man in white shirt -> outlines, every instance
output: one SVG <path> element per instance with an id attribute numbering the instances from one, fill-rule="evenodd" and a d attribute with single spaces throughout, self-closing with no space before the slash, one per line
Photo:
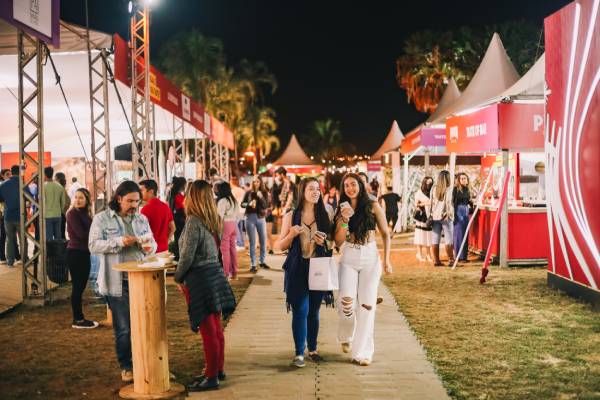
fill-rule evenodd
<path id="1" fill-rule="evenodd" d="M 69 189 L 68 194 L 71 199 L 73 199 L 74 196 L 76 191 L 81 188 L 83 188 L 83 184 L 82 186 L 78 181 L 76 177 L 73 177 L 72 180 L 72 184 L 71 184 Z"/>

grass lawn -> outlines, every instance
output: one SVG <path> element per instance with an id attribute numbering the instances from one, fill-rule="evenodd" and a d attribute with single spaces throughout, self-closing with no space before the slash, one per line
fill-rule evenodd
<path id="1" fill-rule="evenodd" d="M 77 330 L 71 328 L 71 309 L 69 301 L 62 301 L 57 304 L 38 308 L 21 306 L 14 311 L 0 318 L 0 400 L 23 399 L 91 399 L 95 400 L 118 399 L 118 391 L 123 386 L 114 348 L 114 337 L 112 328 L 101 327 L 91 330 Z M 201 374 L 203 366 L 203 354 L 201 336 L 190 331 L 185 298 L 177 290 L 172 278 L 167 277 L 167 315 L 170 369 L 176 376 L 179 383 L 186 384 L 192 381 L 192 376 Z M 245 254 L 239 253 L 240 271 L 239 279 L 232 282 L 232 287 L 239 303 L 252 278 L 248 272 L 249 260 Z M 90 301 L 88 289 L 84 303 L 84 313 L 88 319 L 103 320 L 106 316 L 105 305 Z M 70 292 L 70 285 L 57 289 Z"/>
<path id="2" fill-rule="evenodd" d="M 589 306 L 547 287 L 545 268 L 491 268 L 487 284 L 479 285 L 481 263 L 469 264 L 454 271 L 447 268 L 434 268 L 417 262 L 406 237 L 403 245 L 396 245 L 392 255 L 395 272 L 384 279 L 396 298 L 399 306 L 427 351 L 451 396 L 457 399 L 600 399 L 600 314 L 593 312 Z"/>

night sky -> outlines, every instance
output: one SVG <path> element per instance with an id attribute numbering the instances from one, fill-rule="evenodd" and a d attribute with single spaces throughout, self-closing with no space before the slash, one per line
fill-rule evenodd
<path id="1" fill-rule="evenodd" d="M 275 95 L 266 100 L 276 110 L 279 127 L 277 134 L 285 145 L 291 133 L 305 134 L 313 120 L 329 117 L 340 120 L 344 137 L 368 154 L 374 152 L 384 139 L 393 120 L 397 120 L 402 131 L 406 133 L 427 117 L 409 104 L 395 80 L 395 60 L 401 54 L 404 38 L 414 31 L 425 29 L 450 29 L 463 25 L 477 26 L 510 20 L 528 19 L 542 27 L 543 18 L 568 4 L 568 0 L 438 1 L 383 1 L 357 2 L 325 0 L 318 1 L 224 0 L 155 0 L 151 23 L 151 57 L 169 37 L 179 31 L 196 28 L 206 35 L 220 38 L 224 44 L 229 63 L 234 64 L 241 58 L 265 61 L 278 80 L 279 86 Z M 95 29 L 127 36 L 128 18 L 125 0 L 90 0 L 90 26 Z M 61 15 L 65 21 L 85 24 L 83 0 L 62 0 Z"/>

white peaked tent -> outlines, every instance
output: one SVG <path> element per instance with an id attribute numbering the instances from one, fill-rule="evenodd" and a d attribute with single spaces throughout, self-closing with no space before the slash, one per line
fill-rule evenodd
<path id="1" fill-rule="evenodd" d="M 406 136 L 406 141 L 410 140 L 421 133 L 421 129 L 429 125 L 441 115 L 447 112 L 453 105 L 461 95 L 461 93 L 458 87 L 454 78 L 450 78 L 442 96 L 437 106 L 435 111 L 431 114 L 425 122 L 419 125 L 408 133 Z"/>
<path id="2" fill-rule="evenodd" d="M 440 101 L 437 106 L 435 111 L 429 116 L 425 123 L 426 124 L 430 123 L 435 120 L 441 115 L 444 115 L 453 105 L 461 95 L 461 93 L 458 87 L 454 78 L 450 78 Z"/>
<path id="3" fill-rule="evenodd" d="M 488 100 L 483 104 L 490 104 L 504 100 L 536 100 L 544 98 L 545 80 L 545 52 L 528 71 L 514 84 L 500 94 Z"/>
<path id="4" fill-rule="evenodd" d="M 463 112 L 478 106 L 483 102 L 501 93 L 509 88 L 519 80 L 519 75 L 509 58 L 498 34 L 494 33 L 493 37 L 479 66 L 468 86 L 457 100 L 453 104 L 430 121 L 431 125 L 444 124 L 446 117 Z"/>
<path id="5" fill-rule="evenodd" d="M 306 154 L 301 147 L 295 135 L 293 133 L 286 148 L 279 158 L 273 163 L 274 165 L 287 166 L 301 166 L 316 165 Z"/>
<path id="6" fill-rule="evenodd" d="M 387 152 L 395 150 L 399 148 L 404 138 L 404 136 L 399 127 L 397 122 L 394 120 L 386 138 L 382 144 L 379 148 L 371 157 L 372 161 L 377 161 Z"/>

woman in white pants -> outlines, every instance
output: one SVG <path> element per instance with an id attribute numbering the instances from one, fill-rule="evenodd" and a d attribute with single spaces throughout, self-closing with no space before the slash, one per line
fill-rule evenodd
<path id="1" fill-rule="evenodd" d="M 352 361 L 364 366 L 371 364 L 374 349 L 374 326 L 378 287 L 382 270 L 382 266 L 375 240 L 375 229 L 378 228 L 383 240 L 385 272 L 392 273 L 390 258 L 390 239 L 385 214 L 376 201 L 370 199 L 363 182 L 358 175 L 350 173 L 342 178 L 340 203 L 335 220 L 335 241 L 338 246 L 342 246 L 339 277 L 340 284 L 339 295 L 339 305 L 340 317 L 338 333 L 338 340 L 342 345 L 342 350 L 347 353 L 351 351 Z"/>

